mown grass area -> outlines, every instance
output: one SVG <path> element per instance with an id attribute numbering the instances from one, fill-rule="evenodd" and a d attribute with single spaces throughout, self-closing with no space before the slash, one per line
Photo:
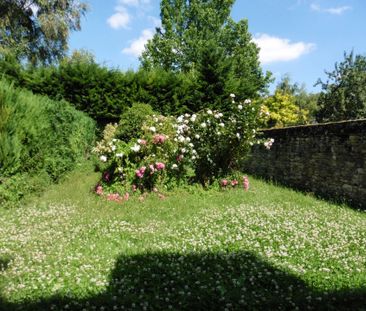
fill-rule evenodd
<path id="1" fill-rule="evenodd" d="M 107 202 L 95 196 L 91 190 L 100 176 L 88 165 L 70 174 L 64 182 L 53 186 L 41 197 L 31 199 L 20 209 L 0 209 L 0 310 L 272 310 L 283 309 L 366 310 L 366 213 L 335 205 L 286 189 L 251 178 L 251 188 L 248 193 L 241 190 L 225 191 L 205 191 L 189 188 L 169 193 L 164 201 L 151 195 L 142 203 L 136 198 L 122 204 Z"/>

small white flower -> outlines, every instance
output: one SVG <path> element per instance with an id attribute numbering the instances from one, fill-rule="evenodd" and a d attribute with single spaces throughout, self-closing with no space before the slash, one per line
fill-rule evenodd
<path id="1" fill-rule="evenodd" d="M 191 117 L 190 116 L 190 114 L 186 113 L 184 116 L 187 118 Z"/>
<path id="2" fill-rule="evenodd" d="M 184 116 L 182 115 L 177 118 L 177 122 L 181 123 L 182 121 L 183 123 Z"/>
<path id="3" fill-rule="evenodd" d="M 107 162 L 107 157 L 103 155 L 101 157 L 100 155 L 100 160 L 103 162 Z"/>
<path id="4" fill-rule="evenodd" d="M 199 133 L 198 135 L 197 133 L 195 136 L 196 139 L 199 139 L 200 137 Z"/>
<path id="5" fill-rule="evenodd" d="M 218 119 L 220 118 L 219 114 L 215 114 L 214 116 L 217 120 Z"/>
<path id="6" fill-rule="evenodd" d="M 185 143 L 185 137 L 181 135 L 178 137 L 178 141 L 183 143 L 184 141 Z"/>
<path id="7" fill-rule="evenodd" d="M 236 137 L 240 139 L 241 137 L 240 133 L 236 133 Z"/>
<path id="8" fill-rule="evenodd" d="M 197 157 L 193 155 L 191 158 L 193 160 L 197 159 L 195 158 Z"/>
<path id="9" fill-rule="evenodd" d="M 189 143 L 189 147 L 193 148 L 194 147 L 193 143 Z"/>
<path id="10" fill-rule="evenodd" d="M 219 123 L 219 126 L 224 127 L 225 126 L 224 123 L 220 122 L 222 123 Z"/>
<path id="11" fill-rule="evenodd" d="M 191 140 L 190 137 L 186 137 L 185 141 L 188 142 L 192 141 Z"/>
<path id="12" fill-rule="evenodd" d="M 251 102 L 251 100 L 250 99 L 246 99 L 244 102 L 244 104 L 250 104 Z"/>
<path id="13" fill-rule="evenodd" d="M 194 114 L 192 115 L 190 120 L 192 121 L 190 122 L 195 122 L 197 116 L 195 115 L 197 114 Z"/>
<path id="14" fill-rule="evenodd" d="M 189 122 L 189 120 L 187 118 L 185 121 L 184 119 L 184 124 L 188 124 Z"/>
<path id="15" fill-rule="evenodd" d="M 196 155 L 197 153 L 197 151 L 193 149 L 192 152 L 192 154 Z"/>
<path id="16" fill-rule="evenodd" d="M 132 147 L 131 148 L 132 151 L 136 152 L 140 151 L 141 147 L 140 145 L 136 144 Z"/>
<path id="17" fill-rule="evenodd" d="M 178 167 L 178 165 L 177 164 L 173 164 L 171 168 L 173 169 L 177 169 Z"/>
<path id="18" fill-rule="evenodd" d="M 221 112 L 218 114 L 220 118 L 224 116 L 223 115 Z"/>
<path id="19" fill-rule="evenodd" d="M 112 151 L 115 151 L 116 150 L 116 146 L 114 145 L 112 145 L 111 148 Z"/>
<path id="20" fill-rule="evenodd" d="M 243 107 L 240 103 L 238 106 L 239 111 L 240 110 L 244 109 L 243 108 Z"/>
<path id="21" fill-rule="evenodd" d="M 153 126 L 152 126 L 148 129 L 152 132 L 156 132 L 156 128 Z"/>
<path id="22" fill-rule="evenodd" d="M 205 122 L 203 122 L 202 124 L 201 122 L 201 127 L 203 128 L 207 128 L 205 127 L 207 126 Z"/>
<path id="23" fill-rule="evenodd" d="M 113 140 L 112 138 L 112 142 L 116 142 L 118 140 L 114 138 Z"/>
<path id="24" fill-rule="evenodd" d="M 184 148 L 182 148 L 181 151 L 183 154 L 186 153 L 186 149 Z"/>
<path id="25" fill-rule="evenodd" d="M 123 168 L 121 167 L 119 167 L 118 170 L 121 174 L 123 172 Z"/>
<path id="26" fill-rule="evenodd" d="M 207 112 L 210 116 L 211 115 L 213 114 L 212 110 L 208 109 Z"/>
<path id="27" fill-rule="evenodd" d="M 122 153 L 117 153 L 116 156 L 118 158 L 122 158 L 124 154 Z"/>
<path id="28" fill-rule="evenodd" d="M 235 94 L 231 93 L 230 96 L 231 98 L 235 98 Z"/>

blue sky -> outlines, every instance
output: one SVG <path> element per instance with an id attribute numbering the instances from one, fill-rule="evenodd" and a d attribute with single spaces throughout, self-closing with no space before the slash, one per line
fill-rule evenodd
<path id="1" fill-rule="evenodd" d="M 336 61 L 342 61 L 344 51 L 350 52 L 353 48 L 355 53 L 366 55 L 366 43 L 364 29 L 366 29 L 366 0 L 237 0 L 231 14 L 234 20 L 248 19 L 250 32 L 254 40 L 261 48 L 260 57 L 263 70 L 270 70 L 277 80 L 274 84 L 285 74 L 289 74 L 293 82 L 304 83 L 309 91 L 313 92 L 320 89 L 312 87 L 319 77 L 325 80 L 324 70 L 332 70 Z M 90 9 L 82 21 L 82 31 L 72 33 L 70 40 L 70 50 L 79 49 L 85 49 L 91 51 L 96 57 L 97 61 L 111 67 L 117 67 L 123 70 L 135 69 L 139 66 L 138 57 L 146 41 L 153 36 L 155 27 L 160 24 L 160 0 L 88 0 Z"/>

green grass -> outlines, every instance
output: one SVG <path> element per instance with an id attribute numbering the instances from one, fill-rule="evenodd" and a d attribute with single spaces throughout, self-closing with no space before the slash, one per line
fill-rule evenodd
<path id="1" fill-rule="evenodd" d="M 92 190 L 99 176 L 88 164 L 71 174 L 62 183 L 53 186 L 40 197 L 34 197 L 18 209 L 0 209 L 0 310 L 227 310 L 272 310 L 283 309 L 366 310 L 366 213 L 335 205 L 286 189 L 251 178 L 251 188 L 248 193 L 241 190 L 225 191 L 183 189 L 167 195 L 165 201 L 151 195 L 142 203 L 136 198 L 122 204 L 104 201 L 93 194 Z"/>

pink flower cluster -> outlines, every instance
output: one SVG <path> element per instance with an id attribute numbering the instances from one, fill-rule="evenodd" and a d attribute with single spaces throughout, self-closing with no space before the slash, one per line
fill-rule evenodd
<path id="1" fill-rule="evenodd" d="M 249 188 L 249 180 L 247 176 L 243 176 L 243 187 L 246 192 Z"/>
<path id="2" fill-rule="evenodd" d="M 165 164 L 161 162 L 157 162 L 155 165 L 155 166 L 157 170 L 161 170 L 165 169 Z"/>
<path id="3" fill-rule="evenodd" d="M 141 177 L 142 179 L 146 170 L 146 167 L 144 166 L 139 169 L 135 171 L 136 176 L 141 179 Z"/>
<path id="4" fill-rule="evenodd" d="M 166 139 L 166 136 L 162 134 L 157 134 L 155 135 L 154 135 L 153 139 L 153 143 L 156 144 L 163 144 Z"/>
<path id="5" fill-rule="evenodd" d="M 111 193 L 107 195 L 107 200 L 112 201 L 118 202 L 127 201 L 129 200 L 129 194 L 127 191 L 123 197 L 117 193 Z"/>
<path id="6" fill-rule="evenodd" d="M 237 179 L 234 179 L 230 181 L 226 179 L 222 179 L 220 182 L 221 187 L 224 188 L 225 188 L 230 185 L 234 188 L 234 187 L 238 186 L 239 182 Z M 246 192 L 249 188 L 249 180 L 247 176 L 243 176 L 243 188 Z"/>
<path id="7" fill-rule="evenodd" d="M 103 193 L 103 189 L 102 185 L 98 184 L 97 184 L 95 188 L 95 191 L 97 195 L 102 196 L 104 192 Z"/>
<path id="8" fill-rule="evenodd" d="M 149 169 L 150 175 L 152 175 L 156 172 L 154 171 L 160 171 L 165 169 L 165 164 L 161 162 L 157 162 L 156 164 L 155 162 L 155 166 L 152 164 L 149 165 Z M 144 166 L 139 169 L 138 168 L 135 172 L 136 177 L 137 177 L 141 179 L 143 178 L 147 168 Z"/>

